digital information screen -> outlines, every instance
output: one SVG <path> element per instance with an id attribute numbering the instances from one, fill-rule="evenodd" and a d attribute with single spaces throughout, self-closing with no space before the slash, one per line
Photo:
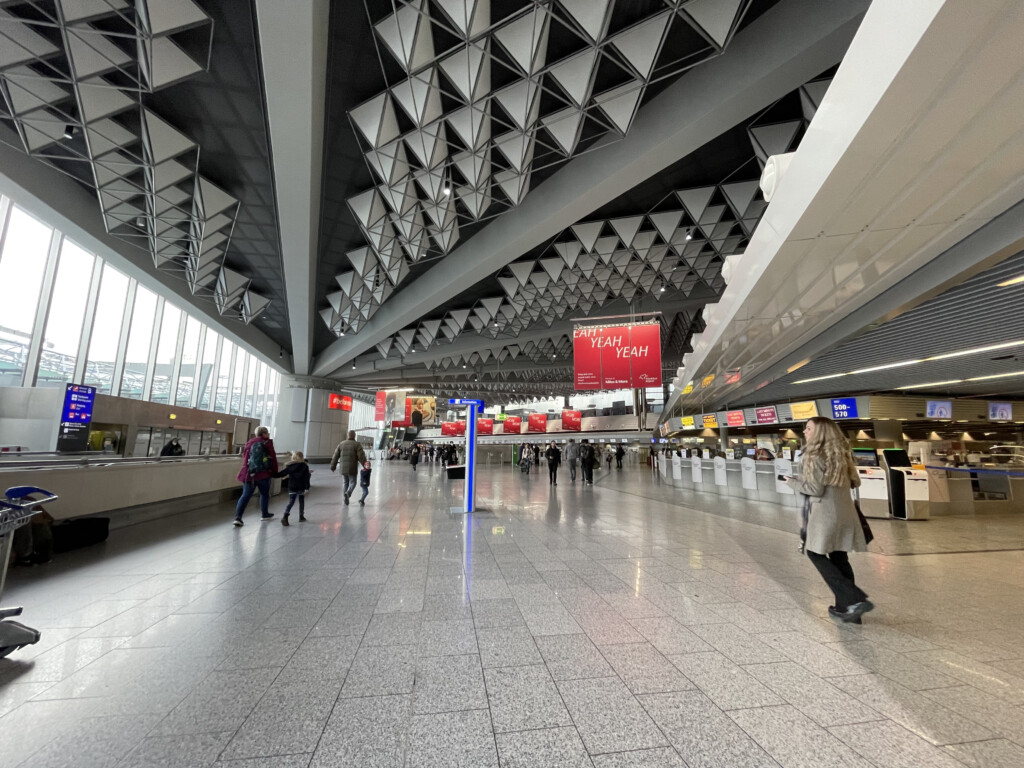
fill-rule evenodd
<path id="1" fill-rule="evenodd" d="M 87 447 L 96 388 L 81 385 L 67 384 L 62 410 L 60 426 L 58 435 L 57 446 L 57 451 L 82 451 Z"/>

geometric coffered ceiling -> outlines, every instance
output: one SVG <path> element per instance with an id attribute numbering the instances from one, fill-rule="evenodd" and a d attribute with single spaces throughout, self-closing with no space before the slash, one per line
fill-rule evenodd
<path id="1" fill-rule="evenodd" d="M 586 151 L 600 136 L 603 144 L 627 134 L 647 87 L 723 53 L 751 0 L 664 0 L 660 2 L 629 2 L 609 0 L 546 0 L 514 2 L 483 0 L 398 0 L 366 5 L 388 87 L 348 113 L 374 183 L 347 200 L 366 243 L 348 254 L 353 270 L 336 277 L 340 290 L 330 297 L 331 306 L 320 314 L 337 335 L 357 331 L 410 275 L 410 266 L 453 249 L 466 225 L 499 215 L 523 202 L 535 173 Z"/>
<path id="2" fill-rule="evenodd" d="M 0 118 L 17 132 L 21 150 L 94 188 L 107 232 L 146 250 L 157 268 L 184 277 L 192 294 L 213 301 L 221 315 L 250 323 L 267 308 L 271 300 L 253 291 L 249 276 L 223 264 L 239 210 L 239 201 L 199 173 L 201 148 L 184 129 L 146 104 L 150 95 L 207 72 L 215 30 L 210 16 L 192 0 L 36 0 L 4 3 L 0 10 Z"/>

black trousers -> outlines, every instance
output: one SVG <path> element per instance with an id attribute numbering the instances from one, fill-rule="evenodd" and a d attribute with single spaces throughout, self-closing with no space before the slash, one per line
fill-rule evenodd
<path id="1" fill-rule="evenodd" d="M 854 604 L 867 599 L 867 594 L 856 585 L 854 573 L 846 552 L 842 551 L 833 552 L 826 556 L 818 553 L 807 551 L 807 555 L 835 596 L 835 607 L 841 611 Z"/>
<path id="2" fill-rule="evenodd" d="M 554 462 L 548 462 L 549 476 L 549 482 L 554 485 L 557 481 L 558 464 Z"/>
<path id="3" fill-rule="evenodd" d="M 592 462 L 583 462 L 581 465 L 583 476 L 583 481 L 592 484 L 593 482 L 593 470 L 594 466 Z"/>

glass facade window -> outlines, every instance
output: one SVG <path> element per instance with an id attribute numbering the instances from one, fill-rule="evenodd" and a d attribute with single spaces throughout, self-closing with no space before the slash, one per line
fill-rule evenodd
<path id="1" fill-rule="evenodd" d="M 185 334 L 180 359 L 180 368 L 175 405 L 184 406 L 190 405 L 195 384 L 197 363 L 199 352 L 199 341 L 201 325 L 195 318 L 189 316 L 186 320 Z"/>
<path id="2" fill-rule="evenodd" d="M 270 364 L 254 356 L 123 273 L 0 195 L 0 284 L 5 292 L 0 304 L 0 386 L 61 386 L 67 382 L 95 386 L 100 393 L 185 407 L 192 406 L 223 413 L 256 417 L 269 424 L 276 407 L 280 377 Z M 139 438 L 136 455 L 158 452 L 168 437 L 164 428 L 155 428 Z M 198 433 L 189 437 L 190 452 L 222 451 L 226 446 L 215 437 Z"/>
<path id="3" fill-rule="evenodd" d="M 182 311 L 170 304 L 165 303 L 160 328 L 160 332 L 156 355 L 153 364 L 154 368 L 151 395 L 148 399 L 158 403 L 168 403 L 170 399 L 170 387 L 175 359 L 175 354 L 182 315 Z"/>
<path id="4" fill-rule="evenodd" d="M 195 386 L 198 390 L 197 407 L 201 409 L 209 410 L 211 406 L 211 396 L 216 383 L 212 381 L 217 355 L 217 345 L 220 337 L 214 330 L 207 329 L 199 372 Z"/>
<path id="5" fill-rule="evenodd" d="M 100 289 L 91 332 L 83 381 L 86 385 L 96 387 L 98 392 L 104 394 L 111 394 L 120 336 L 130 279 L 105 263 L 102 273 Z"/>
<path id="6" fill-rule="evenodd" d="M 136 292 L 130 326 L 120 396 L 133 399 L 143 399 L 145 380 L 147 376 L 153 330 L 158 298 L 154 293 L 138 285 Z"/>
<path id="7" fill-rule="evenodd" d="M 214 410 L 218 412 L 228 412 L 228 402 L 230 395 L 229 387 L 230 383 L 231 367 L 234 357 L 235 344 L 225 339 L 220 358 L 220 368 L 217 381 L 216 393 Z"/>
<path id="8" fill-rule="evenodd" d="M 36 381 L 36 387 L 61 387 L 74 381 L 78 351 L 96 257 L 65 238 L 62 243 L 43 341 Z"/>
<path id="9" fill-rule="evenodd" d="M 12 205 L 0 254 L 0 285 L 4 286 L 5 295 L 0 304 L 0 386 L 23 386 L 28 355 L 46 267 L 53 230 L 21 210 Z"/>

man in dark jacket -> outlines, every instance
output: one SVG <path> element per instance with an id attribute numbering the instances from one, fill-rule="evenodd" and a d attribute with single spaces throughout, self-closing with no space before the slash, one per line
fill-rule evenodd
<path id="1" fill-rule="evenodd" d="M 589 485 L 593 485 L 593 470 L 596 459 L 594 447 L 589 442 L 589 440 L 584 439 L 580 447 L 580 460 L 584 484 Z"/>
<path id="2" fill-rule="evenodd" d="M 175 456 L 181 456 L 185 454 L 185 449 L 181 446 L 178 438 L 173 438 L 163 447 L 160 453 L 160 457 Z"/>
<path id="3" fill-rule="evenodd" d="M 552 485 L 557 485 L 557 473 L 561 460 L 561 451 L 553 440 L 545 452 L 545 457 L 547 460 L 549 472 L 549 483 Z"/>
<path id="4" fill-rule="evenodd" d="M 258 489 L 260 498 L 261 520 L 266 521 L 275 517 L 269 511 L 270 479 L 279 471 L 275 449 L 266 426 L 259 426 L 256 431 L 255 436 L 246 443 L 242 455 L 242 466 L 236 478 L 243 484 L 242 494 L 236 506 L 234 526 L 239 527 L 243 525 L 242 516 L 251 498 Z"/>
<path id="5" fill-rule="evenodd" d="M 617 445 L 615 449 L 615 453 L 616 467 L 620 469 L 622 468 L 622 460 L 625 454 L 625 449 L 621 445 Z"/>
<path id="6" fill-rule="evenodd" d="M 338 445 L 333 455 L 330 468 L 333 473 L 339 464 L 344 482 L 343 487 L 344 503 L 348 505 L 350 496 L 355 490 L 359 468 L 366 459 L 365 453 L 361 444 L 356 441 L 356 434 L 355 430 L 349 430 L 347 439 Z"/>

